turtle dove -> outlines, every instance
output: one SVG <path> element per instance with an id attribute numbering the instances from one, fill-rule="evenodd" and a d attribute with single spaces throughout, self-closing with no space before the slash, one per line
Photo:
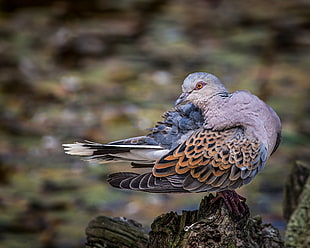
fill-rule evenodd
<path id="1" fill-rule="evenodd" d="M 104 144 L 86 141 L 82 143 L 64 144 L 66 154 L 77 155 L 88 161 L 101 163 L 120 162 L 131 162 L 132 168 L 150 167 L 150 172 L 139 174 L 131 172 L 120 172 L 109 175 L 108 182 L 116 188 L 157 193 L 213 192 L 218 192 L 225 202 L 230 210 L 234 209 L 238 213 L 244 209 L 239 202 L 246 200 L 233 190 L 251 182 L 255 175 L 263 169 L 269 156 L 276 151 L 281 139 L 281 122 L 275 111 L 256 96 L 243 90 L 230 93 L 216 76 L 202 72 L 197 72 L 189 75 L 185 78 L 182 87 L 183 92 L 176 101 L 174 110 L 166 112 L 163 116 L 163 120 L 157 123 L 146 136 L 136 137 Z"/>

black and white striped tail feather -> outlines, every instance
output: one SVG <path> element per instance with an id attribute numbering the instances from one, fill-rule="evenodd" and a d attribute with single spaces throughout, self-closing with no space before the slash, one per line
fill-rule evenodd
<path id="1" fill-rule="evenodd" d="M 76 142 L 72 144 L 63 144 L 65 152 L 70 155 L 74 155 L 81 156 L 85 160 L 91 162 L 101 163 L 112 162 L 133 162 L 133 167 L 148 167 L 152 165 L 158 157 L 163 156 L 166 152 L 162 147 L 155 145 L 147 145 L 125 144 L 120 144 L 118 141 L 118 144 L 102 144 L 89 141 L 85 141 L 85 143 L 80 142 Z"/>

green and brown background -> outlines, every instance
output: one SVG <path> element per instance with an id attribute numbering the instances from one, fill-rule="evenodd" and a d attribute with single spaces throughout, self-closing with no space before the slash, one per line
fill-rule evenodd
<path id="1" fill-rule="evenodd" d="M 9 248 L 22 247 L 56 247 L 73 248 L 83 246 L 85 240 L 84 229 L 92 218 L 99 215 L 124 216 L 141 222 L 147 228 L 155 217 L 165 212 L 196 208 L 204 194 L 178 195 L 166 195 L 119 191 L 110 187 L 106 182 L 107 174 L 131 166 L 124 164 L 114 164 L 110 166 L 90 165 L 76 158 L 64 154 L 61 144 L 85 139 L 100 142 L 105 142 L 143 134 L 159 120 L 162 113 L 173 107 L 174 101 L 181 91 L 180 86 L 185 76 L 192 71 L 206 71 L 218 76 L 229 90 L 246 89 L 259 96 L 276 110 L 283 122 L 283 140 L 278 151 L 272 156 L 263 172 L 258 175 L 252 183 L 237 192 L 247 197 L 252 215 L 261 215 L 264 222 L 270 222 L 283 232 L 286 228 L 282 212 L 283 186 L 289 172 L 296 162 L 309 163 L 310 133 L 309 73 L 310 63 L 309 49 L 310 41 L 309 1 L 276 0 L 272 1 L 184 0 L 126 0 L 112 1 L 102 0 L 76 1 L 0 0 L 0 246 Z"/>

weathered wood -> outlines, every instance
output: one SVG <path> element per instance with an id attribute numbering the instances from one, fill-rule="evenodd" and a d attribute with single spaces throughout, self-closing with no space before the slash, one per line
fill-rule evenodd
<path id="1" fill-rule="evenodd" d="M 160 216 L 153 222 L 150 234 L 149 247 L 154 248 L 170 247 L 191 248 L 201 247 L 202 248 L 227 248 L 240 247 L 249 248 L 253 247 L 268 248 L 279 248 L 284 246 L 279 233 L 271 224 L 262 224 L 261 218 L 249 218 L 249 210 L 246 205 L 246 212 L 241 216 L 232 215 L 221 200 L 211 204 L 212 195 L 204 198 L 201 202 L 199 209 L 195 211 L 184 211 L 179 215 L 173 212 Z"/>
<path id="2" fill-rule="evenodd" d="M 310 165 L 302 162 L 297 162 L 290 175 L 285 188 L 284 213 L 285 217 L 289 219 L 286 232 L 285 239 L 286 240 L 285 244 L 286 248 L 306 248 L 310 247 Z"/>
<path id="3" fill-rule="evenodd" d="M 299 204 L 302 193 L 305 187 L 305 185 L 310 175 L 310 164 L 306 164 L 305 162 L 297 161 L 296 160 L 296 164 L 293 167 L 286 182 L 284 189 L 284 204 L 283 202 L 284 216 L 287 222 L 288 221 L 289 221 L 291 215 L 295 210 Z"/>
<path id="4" fill-rule="evenodd" d="M 148 240 L 148 236 L 147 232 L 143 229 L 141 224 L 140 224 L 135 221 L 126 219 L 122 217 L 114 218 L 103 216 L 99 216 L 92 220 L 91 220 L 86 229 L 87 241 L 85 248 L 146 248 Z"/>
<path id="5" fill-rule="evenodd" d="M 213 196 L 208 196 L 201 201 L 199 209 L 194 211 L 183 211 L 181 216 L 174 212 L 167 213 L 160 216 L 155 219 L 151 226 L 151 231 L 148 236 L 140 224 L 120 218 L 113 218 L 101 216 L 91 221 L 86 229 L 87 239 L 87 248 L 116 247 L 131 247 L 166 248 L 170 247 L 185 248 L 206 248 L 210 247 L 215 248 L 229 247 L 260 248 L 282 248 L 284 245 L 279 233 L 271 224 L 262 224 L 261 218 L 249 218 L 249 210 L 246 205 L 246 212 L 241 216 L 231 215 L 222 200 L 212 203 L 210 202 Z"/>

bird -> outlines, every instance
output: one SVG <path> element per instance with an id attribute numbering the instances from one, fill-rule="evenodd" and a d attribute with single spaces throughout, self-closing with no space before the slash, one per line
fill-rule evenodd
<path id="1" fill-rule="evenodd" d="M 88 141 L 63 144 L 65 152 L 70 155 L 76 155 L 87 161 L 102 164 L 114 162 L 129 162 L 133 168 L 149 168 L 147 172 L 140 173 L 120 171 L 109 175 L 108 180 L 109 184 L 115 188 L 154 193 L 190 193 L 213 192 L 217 194 L 213 201 L 223 198 L 229 210 L 241 215 L 245 210 L 244 203 L 246 199 L 235 192 L 236 189 L 251 182 L 256 175 L 265 167 L 267 159 L 277 150 L 281 140 L 281 122 L 276 112 L 258 97 L 245 90 L 240 90 L 230 93 L 221 81 L 214 75 L 204 72 L 195 72 L 188 75 L 184 80 L 182 86 L 182 93 L 175 102 L 173 109 L 164 113 L 161 120 L 152 127 L 145 136 L 133 137 L 104 144 Z"/>

